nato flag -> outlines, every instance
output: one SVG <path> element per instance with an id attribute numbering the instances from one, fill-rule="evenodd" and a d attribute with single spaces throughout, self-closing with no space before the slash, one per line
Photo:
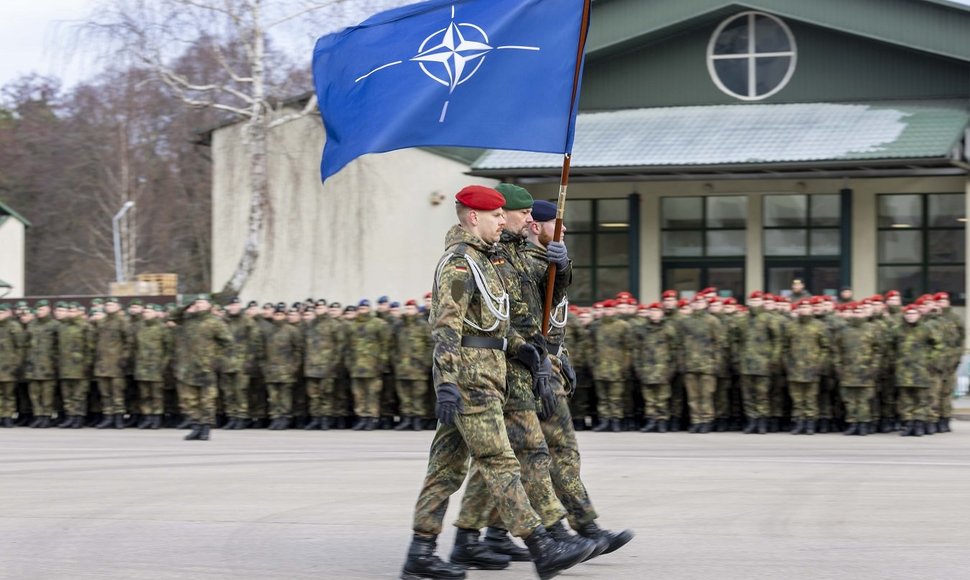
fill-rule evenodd
<path id="1" fill-rule="evenodd" d="M 553 153 L 571 153 L 582 59 L 579 45 L 585 37 L 589 0 L 430 0 L 377 14 L 359 25 L 319 39 L 314 50 L 313 67 L 315 87 L 326 132 L 326 141 L 321 168 L 323 180 L 360 155 L 417 146 L 451 146 L 522 150 Z"/>

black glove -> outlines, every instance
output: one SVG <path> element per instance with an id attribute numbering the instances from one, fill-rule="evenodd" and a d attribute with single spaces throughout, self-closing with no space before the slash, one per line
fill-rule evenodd
<path id="1" fill-rule="evenodd" d="M 443 383 L 438 387 L 436 392 L 437 398 L 435 408 L 435 414 L 437 419 L 444 425 L 452 425 L 457 415 L 464 412 L 464 408 L 461 396 L 456 385 L 449 383 Z"/>
<path id="2" fill-rule="evenodd" d="M 552 371 L 551 362 L 547 356 L 540 364 L 539 370 L 534 374 L 533 381 L 534 392 L 541 402 L 541 410 L 538 415 L 541 420 L 547 420 L 552 416 L 558 404 L 557 398 L 555 396 L 551 379 Z"/>
<path id="3" fill-rule="evenodd" d="M 559 356 L 563 373 L 567 380 L 568 384 L 567 394 L 570 398 L 574 395 L 577 385 L 577 377 L 575 371 L 570 362 L 568 355 L 564 353 Z"/>
<path id="4" fill-rule="evenodd" d="M 534 345 L 526 343 L 517 349 L 516 358 L 527 367 L 528 367 L 533 376 L 538 372 L 542 359 L 542 355 Z"/>

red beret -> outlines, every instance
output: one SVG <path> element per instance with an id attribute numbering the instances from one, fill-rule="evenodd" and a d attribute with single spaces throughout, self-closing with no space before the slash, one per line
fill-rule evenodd
<path id="1" fill-rule="evenodd" d="M 424 296 L 425 299 L 432 298 L 432 292 L 426 292 Z"/>
<path id="2" fill-rule="evenodd" d="M 825 301 L 834 303 L 836 300 L 835 296 L 830 295 L 826 295 L 823 297 Z"/>
<path id="3" fill-rule="evenodd" d="M 464 188 L 456 194 L 456 200 L 463 205 L 476 210 L 491 211 L 501 208 L 505 205 L 506 201 L 503 195 L 494 189 L 488 187 L 477 185 L 472 185 Z"/>
<path id="4" fill-rule="evenodd" d="M 631 293 L 627 291 L 622 291 L 618 293 L 617 292 L 616 298 L 621 298 L 625 299 L 628 298 L 632 298 L 632 293 Z"/>
<path id="5" fill-rule="evenodd" d="M 649 309 L 648 305 L 644 303 L 638 305 L 638 310 L 640 311 L 644 311 Z"/>
<path id="6" fill-rule="evenodd" d="M 887 298 L 900 296 L 900 295 L 899 291 L 895 290 L 888 290 L 885 295 Z"/>
<path id="7" fill-rule="evenodd" d="M 764 300 L 776 301 L 776 297 L 773 294 L 765 292 L 763 295 Z"/>
<path id="8" fill-rule="evenodd" d="M 724 305 L 735 305 L 737 304 L 737 300 L 732 297 L 728 297 L 723 300 Z"/>
<path id="9" fill-rule="evenodd" d="M 684 298 L 678 301 L 678 308 L 682 308 L 686 306 L 689 306 L 690 302 L 688 299 Z"/>
<path id="10" fill-rule="evenodd" d="M 764 296 L 764 292 L 760 290 L 754 290 L 756 291 L 752 291 L 749 295 L 749 299 L 759 298 L 763 298 Z"/>
<path id="11" fill-rule="evenodd" d="M 813 305 L 819 305 L 824 303 L 824 298 L 820 296 L 815 296 L 810 299 L 810 304 Z"/>
<path id="12" fill-rule="evenodd" d="M 416 300 L 412 299 L 409 299 L 405 304 L 405 306 L 417 306 L 417 304 Z"/>
<path id="13" fill-rule="evenodd" d="M 903 308 L 904 313 L 905 312 L 913 311 L 915 312 L 919 312 L 919 307 L 915 304 L 910 304 Z"/>
<path id="14" fill-rule="evenodd" d="M 667 298 L 677 298 L 677 292 L 674 290 L 665 290 L 662 294 L 662 298 L 666 299 Z"/>
<path id="15" fill-rule="evenodd" d="M 603 301 L 604 307 L 608 308 L 615 307 L 616 307 L 617 303 L 615 300 L 610 299 Z"/>
<path id="16" fill-rule="evenodd" d="M 774 297 L 775 301 L 783 303 L 790 303 L 790 301 L 788 297 L 782 296 L 777 296 L 779 297 Z"/>
<path id="17" fill-rule="evenodd" d="M 939 292 L 934 295 L 934 300 L 949 300 L 949 294 L 946 292 Z"/>
<path id="18" fill-rule="evenodd" d="M 658 302 L 652 302 L 648 307 L 648 309 L 662 309 L 662 305 Z"/>
<path id="19" fill-rule="evenodd" d="M 884 298 L 881 294 L 876 294 L 871 297 L 872 302 L 884 302 Z"/>
<path id="20" fill-rule="evenodd" d="M 721 302 L 717 296 L 712 295 L 708 295 L 707 298 L 707 302 L 710 304 Z"/>
<path id="21" fill-rule="evenodd" d="M 700 294 L 712 294 L 716 293 L 716 289 L 712 287 L 708 287 L 700 291 Z"/>

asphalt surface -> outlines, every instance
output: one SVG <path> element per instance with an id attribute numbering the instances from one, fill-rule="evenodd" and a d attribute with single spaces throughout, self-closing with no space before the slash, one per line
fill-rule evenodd
<path id="1" fill-rule="evenodd" d="M 394 578 L 399 572 L 408 545 L 411 510 L 424 473 L 431 433 L 262 431 L 216 432 L 210 442 L 185 442 L 177 431 L 0 430 L 0 578 L 211 579 Z M 605 527 L 632 527 L 638 535 L 625 549 L 570 570 L 563 578 L 635 578 L 692 579 L 967 578 L 970 556 L 970 422 L 958 422 L 954 433 L 916 439 L 887 435 L 865 437 L 716 434 L 580 434 L 584 477 Z M 502 572 L 469 572 L 469 578 L 505 580 L 535 577 L 529 564 L 519 563 Z M 440 544 L 445 555 L 450 551 L 457 502 L 452 504 Z"/>

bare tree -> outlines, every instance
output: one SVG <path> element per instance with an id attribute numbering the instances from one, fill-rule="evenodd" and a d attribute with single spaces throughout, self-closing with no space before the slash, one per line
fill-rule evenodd
<path id="1" fill-rule="evenodd" d="M 134 59 L 133 64 L 147 69 L 155 79 L 189 107 L 210 109 L 224 113 L 231 119 L 243 121 L 247 149 L 250 193 L 247 231 L 242 254 L 232 275 L 225 283 L 222 293 L 235 294 L 244 286 L 256 267 L 273 214 L 270 202 L 267 163 L 268 132 L 274 127 L 315 112 L 317 103 L 314 96 L 301 111 L 283 111 L 284 97 L 309 91 L 310 87 L 304 86 L 297 91 L 287 85 L 287 80 L 295 77 L 283 66 L 272 66 L 285 58 L 271 43 L 270 34 L 277 30 L 289 30 L 292 36 L 294 27 L 308 26 L 318 34 L 345 24 L 348 20 L 386 6 L 403 3 L 396 0 L 108 0 L 84 28 L 85 38 L 101 39 L 119 55 Z M 201 39 L 218 66 L 217 75 L 203 67 L 197 70 L 183 59 L 181 68 L 174 65 L 173 58 L 183 45 L 199 45 Z M 305 53 L 308 63 L 310 54 L 309 45 Z"/>

